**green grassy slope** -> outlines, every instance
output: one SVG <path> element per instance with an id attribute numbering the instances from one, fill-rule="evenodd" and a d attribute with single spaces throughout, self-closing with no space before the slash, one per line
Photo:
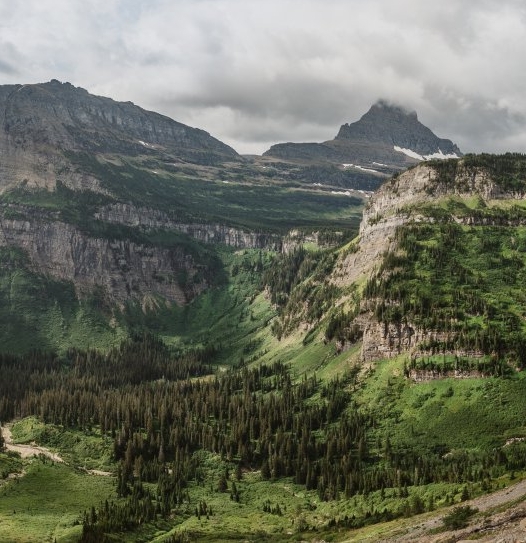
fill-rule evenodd
<path id="1" fill-rule="evenodd" d="M 114 199 L 164 211 L 179 221 L 218 223 L 259 231 L 285 232 L 292 228 L 315 228 L 331 226 L 338 228 L 356 228 L 360 220 L 363 199 L 357 196 L 345 196 L 334 194 L 330 191 L 301 185 L 293 186 L 279 178 L 270 180 L 248 166 L 241 172 L 234 172 L 227 167 L 204 172 L 200 170 L 185 170 L 160 162 L 152 163 L 143 159 L 120 161 L 118 165 L 95 155 L 69 153 L 68 157 L 79 171 L 87 173 L 100 180 L 102 187 L 110 192 Z"/>
<path id="2" fill-rule="evenodd" d="M 0 540 L 21 543 L 35 543 L 45 541 L 72 542 L 77 541 L 81 531 L 80 521 L 82 511 L 91 506 L 94 496 L 103 499 L 110 497 L 113 489 L 113 481 L 107 477 L 96 477 L 80 473 L 60 464 L 53 464 L 49 461 L 35 461 L 25 464 L 25 475 L 0 487 Z"/>

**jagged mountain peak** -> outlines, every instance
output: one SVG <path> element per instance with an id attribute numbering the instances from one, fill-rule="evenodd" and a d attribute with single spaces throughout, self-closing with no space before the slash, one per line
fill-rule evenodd
<path id="1" fill-rule="evenodd" d="M 360 143 L 374 143 L 388 145 L 409 151 L 422 156 L 437 154 L 461 156 L 460 150 L 451 140 L 438 137 L 427 127 L 420 122 L 415 111 L 410 111 L 400 105 L 390 103 L 384 100 L 379 100 L 355 123 L 343 125 L 335 139 L 344 140 Z"/>
<path id="2" fill-rule="evenodd" d="M 372 175 L 391 174 L 420 161 L 432 158 L 453 158 L 463 156 L 460 150 L 451 140 L 440 138 L 418 120 L 417 113 L 400 105 L 379 99 L 357 122 L 343 124 L 334 139 L 320 143 L 290 143 L 274 145 L 264 154 L 284 160 L 309 160 L 315 162 L 327 162 L 346 167 L 361 168 Z"/>
<path id="3" fill-rule="evenodd" d="M 413 110 L 410 110 L 399 104 L 383 99 L 379 99 L 376 103 L 372 105 L 370 109 L 362 116 L 361 120 L 367 119 L 384 118 L 389 118 L 397 120 L 400 122 L 408 121 L 418 121 L 417 111 Z"/>

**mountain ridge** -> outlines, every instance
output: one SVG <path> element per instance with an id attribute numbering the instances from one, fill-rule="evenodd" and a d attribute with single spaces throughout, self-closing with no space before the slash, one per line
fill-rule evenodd
<path id="1" fill-rule="evenodd" d="M 96 189 L 97 181 L 84 177 L 74 182 L 71 177 L 60 175 L 71 166 L 64 152 L 115 153 L 132 157 L 142 155 L 156 156 L 166 161 L 214 164 L 224 161 L 242 161 L 241 157 L 232 149 L 202 130 L 189 127 L 160 114 L 147 111 L 129 102 L 117 102 L 109 98 L 92 95 L 82 88 L 54 80 L 46 83 L 0 86 L 0 114 L 3 120 L 0 130 L 0 143 L 2 188 L 24 183 L 37 187 L 54 188 L 56 178 L 65 177 L 72 187 L 80 189 Z"/>
<path id="2" fill-rule="evenodd" d="M 400 106 L 381 100 L 376 103 L 356 122 L 342 125 L 334 139 L 321 143 L 286 143 L 273 145 L 263 156 L 292 160 L 303 159 L 318 160 L 347 165 L 366 167 L 372 172 L 392 174 L 416 163 L 428 156 L 436 155 L 435 158 L 457 158 L 463 155 L 460 150 L 451 140 L 437 137 L 431 130 L 419 121 L 416 112 L 411 112 Z"/>

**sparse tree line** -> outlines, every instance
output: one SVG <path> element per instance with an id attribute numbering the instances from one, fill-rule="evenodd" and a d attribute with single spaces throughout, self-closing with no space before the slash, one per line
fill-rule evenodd
<path id="1" fill-rule="evenodd" d="M 409 363 L 404 363 L 404 374 L 407 378 L 413 373 L 428 373 L 438 376 L 436 377 L 458 374 L 470 375 L 475 374 L 485 377 L 491 376 L 498 377 L 502 377 L 511 374 L 511 369 L 505 360 L 495 357 L 481 356 L 471 357 L 448 354 L 441 356 L 411 357 Z"/>
<path id="2" fill-rule="evenodd" d="M 519 153 L 507 153 L 500 155 L 483 153 L 465 155 L 462 159 L 436 160 L 429 163 L 437 173 L 436 183 L 452 189 L 457 188 L 467 192 L 471 189 L 469 182 L 477 172 L 484 171 L 501 191 L 522 194 L 526 193 L 526 155 Z M 462 179 L 458 175 L 461 171 L 463 175 Z"/>
<path id="3" fill-rule="evenodd" d="M 328 279 L 336 261 L 336 254 L 332 250 L 318 251 L 308 251 L 302 245 L 290 251 L 276 257 L 274 264 L 266 269 L 261 280 L 269 293 L 271 302 L 278 308 L 278 318 L 272 322 L 272 332 L 280 339 L 295 329 L 302 321 L 315 325 L 331 308 L 340 291 Z"/>

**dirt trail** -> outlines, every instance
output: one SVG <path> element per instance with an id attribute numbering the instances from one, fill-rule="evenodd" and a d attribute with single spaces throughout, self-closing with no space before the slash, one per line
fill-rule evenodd
<path id="1" fill-rule="evenodd" d="M 5 444 L 6 449 L 12 451 L 19 453 L 22 458 L 26 458 L 34 456 L 43 455 L 56 462 L 64 463 L 64 460 L 57 454 L 44 447 L 38 446 L 35 444 L 14 444 L 13 441 L 11 429 L 7 426 L 3 426 L 1 429 Z"/>
<path id="2" fill-rule="evenodd" d="M 1 429 L 5 444 L 6 449 L 20 454 L 21 458 L 27 458 L 42 455 L 56 462 L 67 464 L 58 454 L 51 451 L 47 448 L 33 444 L 17 444 L 13 443 L 12 433 L 9 426 L 2 426 Z M 93 469 L 78 468 L 89 474 L 99 476 L 112 476 L 113 474 L 109 472 Z"/>

